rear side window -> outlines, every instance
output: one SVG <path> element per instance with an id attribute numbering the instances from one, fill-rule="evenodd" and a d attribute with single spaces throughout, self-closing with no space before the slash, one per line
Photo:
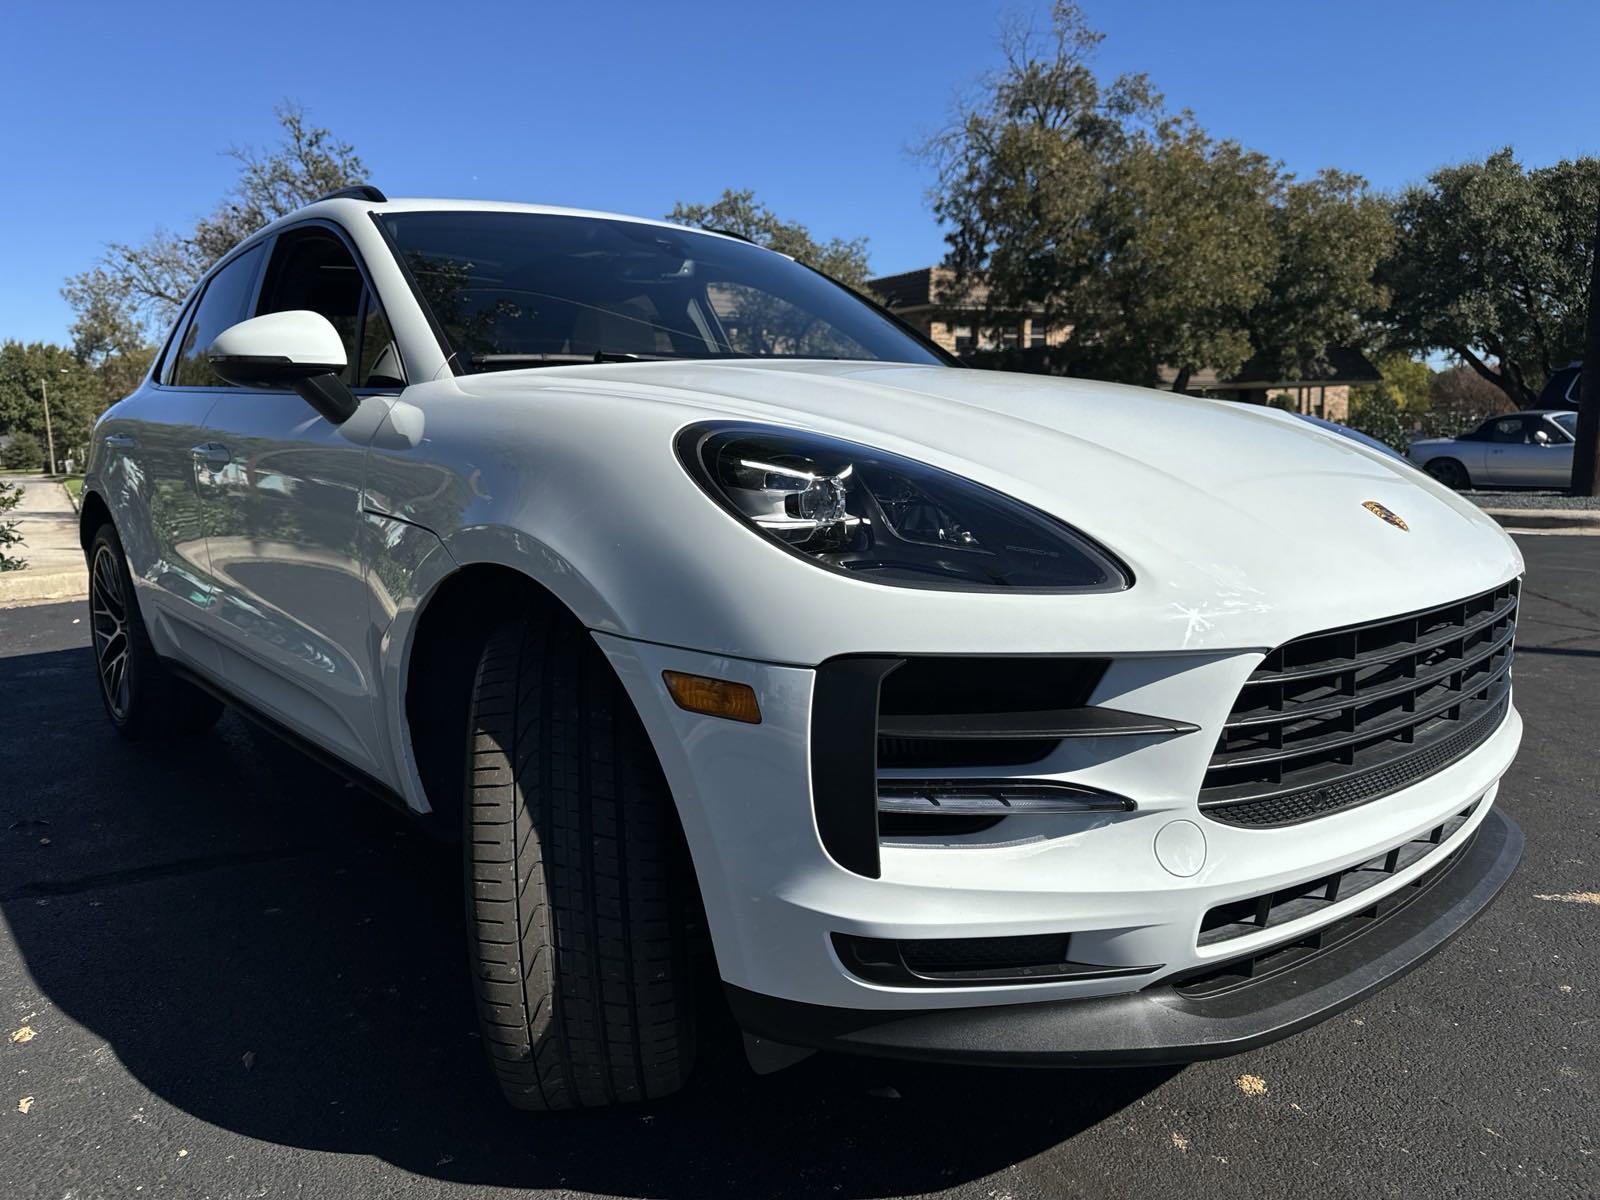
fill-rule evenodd
<path id="1" fill-rule="evenodd" d="M 264 254 L 264 246 L 257 245 L 242 253 L 217 272 L 208 282 L 180 343 L 168 382 L 178 386 L 233 387 L 214 373 L 205 357 L 205 352 L 220 332 L 247 318 Z"/>

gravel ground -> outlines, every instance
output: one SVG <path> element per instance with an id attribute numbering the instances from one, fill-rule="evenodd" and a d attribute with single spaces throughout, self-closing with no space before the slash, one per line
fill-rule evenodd
<path id="1" fill-rule="evenodd" d="M 925 1196 L 986 1200 L 1229 1197 L 1594 1197 L 1600 1194 L 1600 762 L 1600 544 L 1584 537 L 1519 538 L 1529 564 L 1515 677 L 1526 740 L 1499 799 L 1528 835 L 1522 867 L 1482 918 L 1418 970 L 1322 1025 L 1240 1057 L 1178 1069 L 1060 1072 L 965 1069 L 821 1056 L 762 1079 L 747 1070 L 713 991 L 704 998 L 705 1052 L 692 1086 L 669 1103 L 547 1120 L 512 1113 L 495 1095 L 474 1031 L 459 890 L 459 850 L 430 842 L 326 773 L 228 715 L 212 734 L 168 746 L 122 744 L 100 713 L 80 604 L 0 612 L 0 1200 L 98 1200 L 102 1197 L 390 1197 L 442 1200 L 593 1196 L 710 1200 Z"/>
<path id="2" fill-rule="evenodd" d="M 1508 491 L 1466 490 L 1459 494 L 1483 508 L 1544 509 L 1600 509 L 1600 497 L 1576 497 L 1553 491 Z"/>

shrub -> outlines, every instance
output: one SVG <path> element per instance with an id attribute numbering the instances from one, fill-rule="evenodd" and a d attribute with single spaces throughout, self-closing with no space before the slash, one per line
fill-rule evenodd
<path id="1" fill-rule="evenodd" d="M 15 432 L 0 453 L 0 464 L 9 469 L 36 470 L 40 469 L 44 460 L 44 452 L 37 438 L 29 432 Z"/>
<path id="2" fill-rule="evenodd" d="M 7 548 L 23 544 L 23 539 L 16 531 L 16 521 L 3 519 L 4 515 L 16 507 L 22 497 L 23 489 L 8 481 L 0 480 L 0 571 L 20 570 L 26 566 L 25 560 L 19 556 L 8 554 Z"/>
<path id="3" fill-rule="evenodd" d="M 1375 438 L 1404 454 L 1413 435 L 1414 422 L 1404 414 L 1394 398 L 1380 388 L 1353 400 L 1346 424 L 1351 428 Z"/>

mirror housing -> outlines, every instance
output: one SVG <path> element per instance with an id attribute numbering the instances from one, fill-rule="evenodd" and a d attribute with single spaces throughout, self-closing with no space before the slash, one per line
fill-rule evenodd
<path id="1" fill-rule="evenodd" d="M 291 310 L 251 318 L 223 330 L 206 351 L 207 360 L 221 378 L 238 386 L 292 389 L 332 424 L 342 424 L 354 414 L 360 402 L 338 376 L 348 365 L 343 343 L 333 325 L 321 314 L 306 310 Z"/>
<path id="2" fill-rule="evenodd" d="M 1533 438 L 1537 445 L 1546 446 L 1552 444 L 1552 438 L 1546 430 L 1539 429 L 1534 431 Z"/>

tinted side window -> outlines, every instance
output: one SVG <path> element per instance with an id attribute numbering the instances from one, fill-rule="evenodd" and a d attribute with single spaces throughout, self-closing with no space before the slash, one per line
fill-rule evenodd
<path id="1" fill-rule="evenodd" d="M 1490 427 L 1489 440 L 1498 443 L 1521 443 L 1526 440 L 1523 420 L 1519 417 L 1508 417 L 1495 420 Z"/>
<path id="2" fill-rule="evenodd" d="M 180 343 L 170 383 L 181 386 L 232 387 L 217 376 L 205 359 L 205 351 L 222 331 L 246 318 L 264 253 L 264 247 L 258 245 L 240 255 L 215 274 L 207 284 Z"/>
<path id="3" fill-rule="evenodd" d="M 187 331 L 195 307 L 191 304 L 180 309 L 179 317 L 163 345 L 153 374 L 157 381 L 164 384 L 171 384 L 175 373 L 178 350 Z"/>
<path id="4" fill-rule="evenodd" d="M 316 229 L 285 234 L 278 238 L 262 291 L 256 315 L 295 310 L 307 310 L 319 313 L 332 323 L 344 344 L 347 366 L 340 378 L 353 385 L 358 364 L 357 334 L 364 282 L 355 261 L 340 239 L 325 230 Z"/>

